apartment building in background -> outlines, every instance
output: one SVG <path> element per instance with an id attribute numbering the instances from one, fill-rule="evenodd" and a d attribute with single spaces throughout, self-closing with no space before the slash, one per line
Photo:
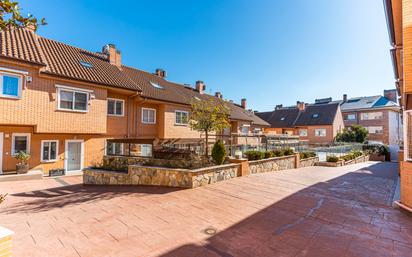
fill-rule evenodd
<path id="1" fill-rule="evenodd" d="M 399 155 L 400 163 L 400 177 L 401 193 L 400 206 L 412 212 L 412 3 L 408 0 L 383 0 L 388 30 L 389 34 L 389 38 L 392 48 L 390 51 L 392 61 L 395 80 L 395 84 L 399 98 L 399 102 L 402 110 L 403 126 L 403 150 L 401 150 Z"/>
<path id="2" fill-rule="evenodd" d="M 299 136 L 299 141 L 305 141 L 310 145 L 329 144 L 333 143 L 334 139 L 339 132 L 344 128 L 344 124 L 340 108 L 340 101 L 334 101 L 330 98 L 325 99 L 317 99 L 315 103 L 309 104 L 298 101 L 295 106 L 285 107 L 281 105 L 277 105 L 273 111 L 256 113 L 256 115 L 269 123 L 271 127 L 265 128 L 265 133 L 272 134 L 286 134 Z"/>
<path id="3" fill-rule="evenodd" d="M 343 97 L 341 108 L 344 121 L 346 127 L 356 124 L 363 126 L 368 130 L 368 142 L 372 144 L 384 144 L 389 146 L 392 160 L 397 160 L 399 145 L 403 139 L 402 134 L 402 124 L 399 105 L 397 103 L 397 93 L 395 88 L 391 90 L 384 90 L 384 95 L 382 96 L 378 95 L 374 96 L 348 98 L 346 94 Z"/>
<path id="4" fill-rule="evenodd" d="M 112 44 L 105 45 L 101 52 L 92 52 L 39 36 L 31 29 L 14 29 L 6 32 L 0 32 L 0 171 L 12 171 L 16 169 L 14 156 L 22 150 L 31 154 L 29 164 L 31 169 L 38 169 L 46 172 L 51 169 L 64 169 L 68 172 L 80 170 L 85 167 L 100 163 L 105 154 L 119 154 L 139 156 L 152 156 L 153 147 L 165 145 L 180 146 L 202 144 L 202 134 L 188 127 L 188 119 L 192 100 L 205 100 L 212 97 L 224 99 L 220 93 L 212 96 L 205 93 L 206 84 L 198 80 L 194 87 L 167 81 L 165 70 L 159 69 L 151 73 L 127 66 L 122 63 L 122 53 Z M 241 104 L 225 101 L 230 110 L 231 133 L 251 133 L 255 130 L 262 130 L 268 124 L 246 108 L 246 99 Z"/>

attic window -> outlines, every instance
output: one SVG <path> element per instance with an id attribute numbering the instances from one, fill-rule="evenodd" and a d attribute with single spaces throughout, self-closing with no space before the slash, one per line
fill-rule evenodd
<path id="1" fill-rule="evenodd" d="M 84 67 L 88 68 L 92 68 L 94 66 L 90 63 L 85 61 L 80 60 L 80 64 Z"/>
<path id="2" fill-rule="evenodd" d="M 320 115 L 316 113 L 312 115 L 312 118 L 318 118 L 319 116 Z"/>
<path id="3" fill-rule="evenodd" d="M 154 82 L 150 82 L 151 85 L 155 88 L 160 89 L 164 89 L 164 87 L 160 85 L 159 84 Z"/>
<path id="4" fill-rule="evenodd" d="M 348 103 L 352 103 L 357 102 L 361 99 L 351 99 L 346 102 Z"/>
<path id="5" fill-rule="evenodd" d="M 285 120 L 285 117 L 281 117 L 280 121 L 281 119 L 281 121 Z"/>

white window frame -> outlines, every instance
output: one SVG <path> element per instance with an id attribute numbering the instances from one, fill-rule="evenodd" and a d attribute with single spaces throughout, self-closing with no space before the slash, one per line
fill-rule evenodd
<path id="1" fill-rule="evenodd" d="M 0 72 L 0 97 L 3 98 L 20 99 L 22 94 L 23 76 L 18 74 L 1 71 Z M 4 95 L 3 92 L 3 76 L 7 76 L 14 77 L 18 78 L 18 96 L 8 95 Z"/>
<path id="2" fill-rule="evenodd" d="M 357 117 L 358 116 L 354 113 L 351 113 L 346 115 L 346 120 L 349 121 L 356 121 Z M 354 119 L 349 119 L 349 115 L 350 116 L 353 115 L 354 117 Z"/>
<path id="3" fill-rule="evenodd" d="M 108 148 L 108 143 L 110 142 L 106 141 L 106 149 L 105 154 L 108 155 L 116 156 L 116 153 L 109 153 Z M 124 155 L 124 143 L 117 143 L 118 144 L 120 144 L 120 155 Z M 111 149 L 114 150 L 115 150 L 115 148 Z M 115 144 L 117 144 L 115 143 L 113 143 Z"/>
<path id="4" fill-rule="evenodd" d="M 315 132 L 315 137 L 326 137 L 327 135 L 327 129 L 323 128 L 316 128 L 314 132 Z M 319 130 L 321 130 L 325 131 L 324 135 L 318 135 L 317 131 Z"/>
<path id="5" fill-rule="evenodd" d="M 384 130 L 383 126 L 366 126 L 365 128 L 367 129 L 369 134 L 373 134 L 380 135 L 384 134 Z M 381 128 L 381 133 L 376 133 L 376 129 L 375 132 L 371 132 L 370 129 L 373 128 Z"/>
<path id="6" fill-rule="evenodd" d="M 141 122 L 144 124 L 156 124 L 156 118 L 157 112 L 156 114 L 156 109 L 150 108 L 142 108 L 141 114 L 142 118 L 141 116 Z M 154 120 L 153 122 L 145 121 L 144 120 L 144 112 L 145 110 L 150 111 L 154 111 Z"/>
<path id="7" fill-rule="evenodd" d="M 15 153 L 15 137 L 18 136 L 26 136 L 27 138 L 27 149 L 26 153 L 30 154 L 31 150 L 30 151 L 31 139 L 31 134 L 29 133 L 12 133 L 12 139 L 11 152 L 11 156 L 15 156 L 19 153 Z"/>
<path id="8" fill-rule="evenodd" d="M 58 161 L 59 157 L 59 141 L 57 140 L 42 140 L 41 143 L 41 161 L 43 163 L 54 162 Z M 44 143 L 48 143 L 46 142 L 51 142 L 49 143 L 55 142 L 56 144 L 56 158 L 54 159 L 44 160 L 43 152 L 44 144 Z M 50 156 L 50 152 L 49 150 L 49 154 Z"/>
<path id="9" fill-rule="evenodd" d="M 411 123 L 412 121 L 412 110 L 405 110 L 403 114 L 404 120 L 403 124 L 404 130 L 404 142 L 403 146 L 404 150 L 404 161 L 412 161 L 412 156 L 409 156 L 408 141 L 408 137 L 410 141 L 412 138 L 410 138 L 412 135 L 408 135 L 408 123 Z M 411 119 L 410 120 L 408 115 L 411 115 Z"/>
<path id="10" fill-rule="evenodd" d="M 187 126 L 188 125 L 189 117 L 189 112 L 187 111 L 179 110 L 175 110 L 175 125 L 183 126 Z M 187 122 L 185 123 L 178 123 L 177 120 L 177 113 L 185 113 L 187 116 Z"/>
<path id="11" fill-rule="evenodd" d="M 303 137 L 307 137 L 308 135 L 308 130 L 306 129 L 299 129 L 299 136 Z M 302 136 L 301 131 L 305 131 L 305 135 L 303 135 Z"/>
<path id="12" fill-rule="evenodd" d="M 123 117 L 125 112 L 124 110 L 125 104 L 125 100 L 121 99 L 111 98 L 107 98 L 107 105 L 109 101 L 114 101 L 115 105 L 114 104 L 115 109 L 115 111 L 114 109 L 115 114 L 109 114 L 109 109 L 107 109 L 107 114 L 108 116 Z M 119 115 L 120 114 L 116 114 L 116 104 L 117 102 L 121 102 L 122 104 L 122 113 Z"/>
<path id="13" fill-rule="evenodd" d="M 383 119 L 383 112 L 381 111 L 376 111 L 374 112 L 362 112 L 361 115 L 361 120 L 375 120 L 379 120 Z M 364 117 L 364 115 L 370 116 L 368 115 L 373 114 L 377 114 L 375 113 L 379 113 L 381 114 L 380 118 L 370 119 L 369 117 L 366 119 Z"/>
<path id="14" fill-rule="evenodd" d="M 89 90 L 80 88 L 70 87 L 66 86 L 56 85 L 57 91 L 56 90 L 57 98 L 57 109 L 61 111 L 76 112 L 86 113 L 89 111 L 90 95 L 93 91 L 94 90 Z M 63 91 L 68 91 L 73 93 L 73 109 L 71 109 L 61 108 L 60 103 L 60 93 L 63 89 Z M 87 98 L 86 109 L 87 110 L 78 110 L 74 109 L 75 105 L 75 93 L 82 93 L 87 95 L 86 100 Z"/>

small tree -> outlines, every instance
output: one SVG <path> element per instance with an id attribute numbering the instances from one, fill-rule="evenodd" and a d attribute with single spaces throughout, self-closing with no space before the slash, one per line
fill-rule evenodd
<path id="1" fill-rule="evenodd" d="M 338 133 L 335 139 L 338 142 L 351 142 L 364 143 L 366 140 L 368 136 L 368 131 L 363 127 L 359 125 L 353 125 L 349 128 L 347 128 L 343 129 L 343 131 Z"/>
<path id="2" fill-rule="evenodd" d="M 0 32 L 12 28 L 22 28 L 30 26 L 34 26 L 35 31 L 39 25 L 46 25 L 45 19 L 43 17 L 39 22 L 36 17 L 30 14 L 26 17 L 22 16 L 20 7 L 18 6 L 18 2 L 10 0 L 0 0 Z"/>
<path id="3" fill-rule="evenodd" d="M 226 149 L 222 141 L 218 140 L 214 145 L 212 149 L 212 158 L 214 163 L 218 165 L 224 164 L 222 163 L 224 162 L 226 155 Z"/>
<path id="4" fill-rule="evenodd" d="M 206 100 L 202 100 L 194 99 L 191 104 L 192 109 L 190 115 L 189 120 L 189 124 L 192 129 L 205 133 L 205 144 L 206 142 L 205 156 L 208 156 L 208 149 L 209 133 L 214 132 L 219 132 L 226 128 L 230 126 L 229 119 L 228 121 L 229 113 L 229 109 L 221 99 L 214 98 L 210 97 L 210 98 Z"/>

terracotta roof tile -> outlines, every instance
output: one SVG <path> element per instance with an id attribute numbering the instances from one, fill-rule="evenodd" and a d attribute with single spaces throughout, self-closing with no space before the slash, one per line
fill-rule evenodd
<path id="1" fill-rule="evenodd" d="M 59 42 L 41 37 L 26 29 L 17 29 L 0 33 L 0 54 L 7 57 L 46 65 L 42 72 L 57 76 L 90 82 L 109 86 L 134 90 L 141 91 L 142 96 L 152 99 L 190 105 L 193 98 L 206 99 L 214 96 L 206 94 L 201 94 L 192 88 L 187 86 L 171 82 L 151 73 L 123 65 L 121 68 L 111 65 L 107 57 L 104 53 L 96 53 L 88 51 Z M 243 109 L 239 106 L 233 103 L 227 102 L 230 112 L 231 119 L 249 121 L 257 125 L 268 126 L 269 124 L 255 115 L 254 113 Z M 85 67 L 81 62 L 89 63 L 92 67 Z"/>

